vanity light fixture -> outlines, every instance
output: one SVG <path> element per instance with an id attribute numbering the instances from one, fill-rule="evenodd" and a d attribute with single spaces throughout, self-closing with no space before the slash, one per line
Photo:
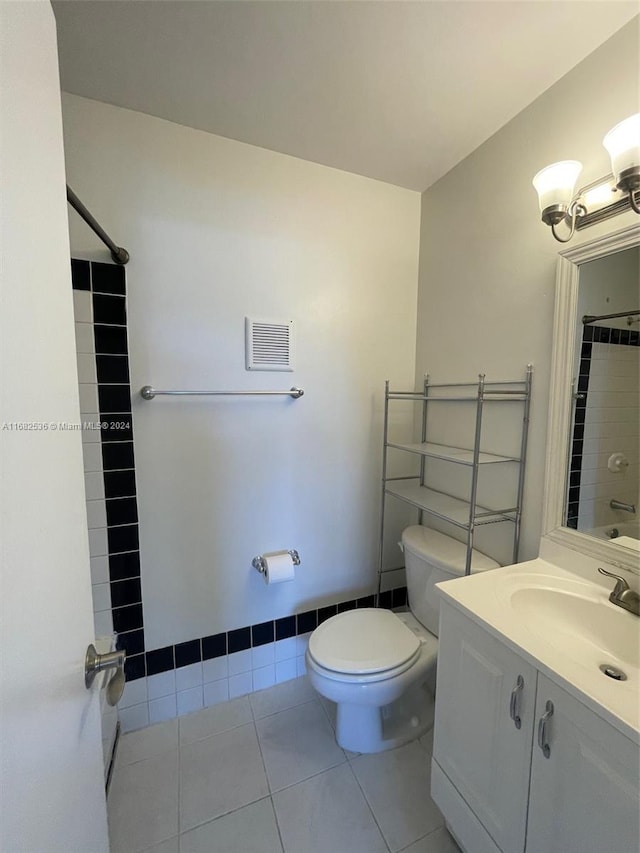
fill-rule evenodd
<path id="1" fill-rule="evenodd" d="M 608 218 L 630 208 L 640 215 L 640 112 L 617 124 L 604 138 L 603 143 L 611 158 L 612 174 L 574 191 L 582 166 L 581 162 L 572 160 L 558 162 L 544 168 L 533 178 L 533 184 L 538 194 L 542 221 L 550 226 L 554 237 L 560 242 L 568 242 L 577 230 Z M 569 235 L 562 237 L 555 229 L 563 221 L 569 226 Z"/>

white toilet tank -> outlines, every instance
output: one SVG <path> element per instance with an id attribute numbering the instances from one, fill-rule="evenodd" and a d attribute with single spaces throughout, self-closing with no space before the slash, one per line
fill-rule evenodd
<path id="1" fill-rule="evenodd" d="M 407 590 L 410 610 L 419 621 L 434 635 L 438 636 L 439 604 L 439 596 L 434 587 L 436 583 L 465 575 L 466 545 L 459 541 L 439 532 L 421 525 L 413 525 L 403 530 L 402 541 L 405 558 Z M 500 564 L 473 548 L 471 567 L 473 573 L 498 568 Z"/>

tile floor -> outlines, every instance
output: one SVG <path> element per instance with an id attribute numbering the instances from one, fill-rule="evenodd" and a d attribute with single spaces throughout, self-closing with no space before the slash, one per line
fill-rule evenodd
<path id="1" fill-rule="evenodd" d="M 361 853 L 459 853 L 446 829 L 440 812 L 430 797 L 430 765 L 431 741 L 429 736 L 394 750 L 374 755 L 349 754 L 336 745 L 333 729 L 336 706 L 318 697 L 304 676 L 188 715 L 122 736 L 108 800 L 111 853 Z"/>

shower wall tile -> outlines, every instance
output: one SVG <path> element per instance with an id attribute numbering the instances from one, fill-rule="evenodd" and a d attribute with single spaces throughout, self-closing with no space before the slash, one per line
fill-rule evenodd
<path id="1" fill-rule="evenodd" d="M 71 261 L 72 287 L 74 291 L 81 290 L 87 291 L 90 290 L 90 266 L 89 261 L 73 259 Z"/>
<path id="2" fill-rule="evenodd" d="M 92 413 L 98 411 L 98 399 L 97 392 L 98 388 L 97 384 L 88 383 L 79 384 L 80 413 Z"/>
<path id="3" fill-rule="evenodd" d="M 94 293 L 118 294 L 125 295 L 126 289 L 125 271 L 123 267 L 113 264 L 95 262 L 91 264 L 92 280 L 92 289 Z"/>
<path id="4" fill-rule="evenodd" d="M 109 568 L 108 557 L 104 556 L 93 558 L 90 559 L 90 568 L 92 584 L 109 583 Z"/>
<path id="5" fill-rule="evenodd" d="M 227 678 L 204 684 L 203 692 L 204 706 L 209 707 L 219 703 L 229 700 L 229 683 Z"/>
<path id="6" fill-rule="evenodd" d="M 97 375 L 95 357 L 90 353 L 77 353 L 78 379 L 79 383 L 97 383 Z"/>
<path id="7" fill-rule="evenodd" d="M 154 724 L 175 718 L 177 715 L 177 705 L 176 694 L 149 701 L 149 724 Z"/>
<path id="8" fill-rule="evenodd" d="M 77 353 L 95 353 L 95 347 L 93 329 L 92 325 L 87 323 L 82 323 L 76 322 L 75 325 L 76 349 Z"/>
<path id="9" fill-rule="evenodd" d="M 83 444 L 83 450 L 84 468 L 85 472 L 102 472 L 102 465 L 103 467 L 101 447 L 99 443 Z"/>
<path id="10" fill-rule="evenodd" d="M 194 712 L 203 708 L 203 689 L 201 686 L 184 691 L 177 692 L 177 712 L 178 716 Z"/>
<path id="11" fill-rule="evenodd" d="M 93 473 L 85 473 L 85 491 L 87 500 L 94 500 L 105 497 L 104 482 L 103 476 L 101 472 L 97 472 Z"/>
<path id="12" fill-rule="evenodd" d="M 90 530 L 97 528 L 106 528 L 106 509 L 104 500 L 90 500 L 86 502 L 88 526 Z"/>
<path id="13" fill-rule="evenodd" d="M 74 312 L 74 316 L 75 322 L 82 323 L 93 323 L 92 298 L 89 292 L 82 290 L 74 290 L 73 294 Z"/>
<path id="14" fill-rule="evenodd" d="M 146 681 L 149 699 L 154 699 L 169 695 L 175 694 L 176 690 L 175 670 L 171 669 L 169 671 L 153 675 L 147 677 Z"/>

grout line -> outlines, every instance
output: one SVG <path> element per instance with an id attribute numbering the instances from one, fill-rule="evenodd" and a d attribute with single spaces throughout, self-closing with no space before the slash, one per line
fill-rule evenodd
<path id="1" fill-rule="evenodd" d="M 379 831 L 381 837 L 388 850 L 391 853 L 391 848 L 378 821 L 376 816 L 363 788 L 362 787 L 358 778 L 352 766 L 351 761 L 347 761 L 347 765 L 354 778 L 372 817 Z"/>

